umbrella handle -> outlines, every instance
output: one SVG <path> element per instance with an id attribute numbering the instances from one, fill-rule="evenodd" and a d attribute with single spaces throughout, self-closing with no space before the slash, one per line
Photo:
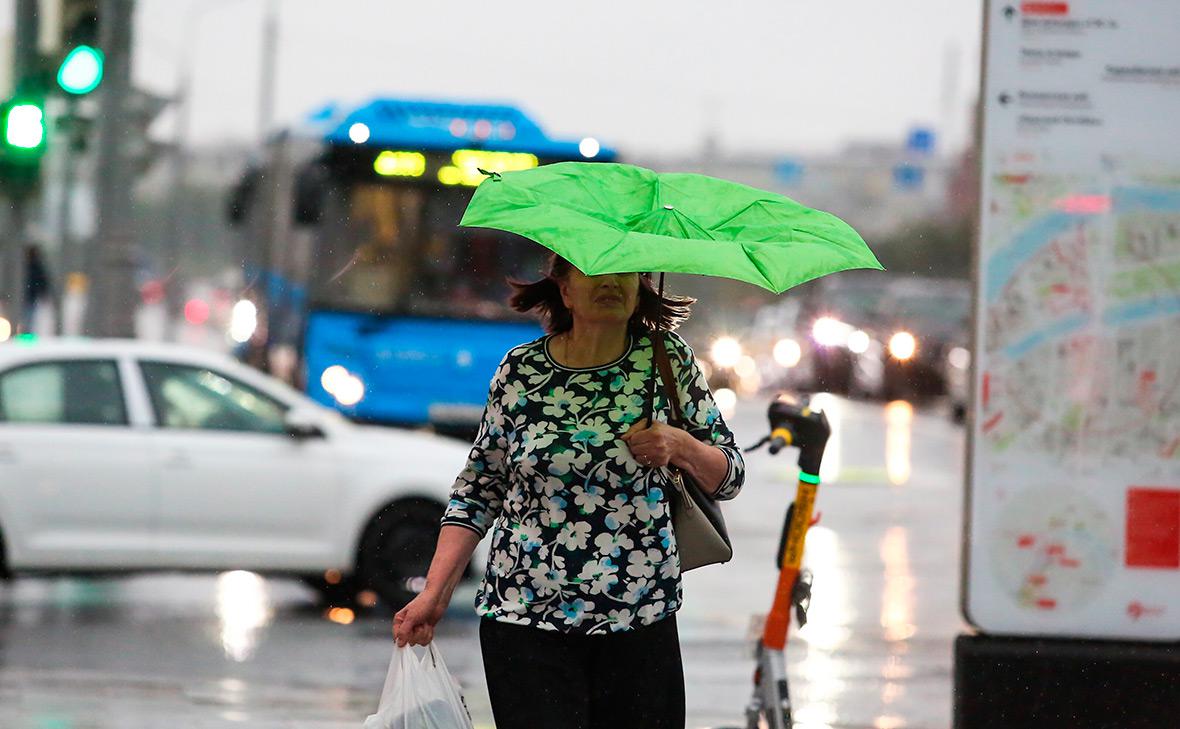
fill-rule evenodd
<path id="1" fill-rule="evenodd" d="M 648 427 L 651 426 L 657 382 L 657 371 L 654 354 L 654 341 L 653 344 L 653 354 L 650 365 L 648 389 L 644 409 L 643 419 L 648 421 Z M 663 301 L 664 283 L 664 272 L 660 272 L 659 276 L 658 293 L 658 299 L 661 305 Z M 657 329 L 651 333 L 651 336 L 662 336 L 662 332 L 659 328 L 657 323 Z"/>

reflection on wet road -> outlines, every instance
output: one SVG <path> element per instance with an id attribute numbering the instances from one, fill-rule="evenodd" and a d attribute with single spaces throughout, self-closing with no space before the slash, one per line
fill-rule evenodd
<path id="1" fill-rule="evenodd" d="M 314 604 L 314 594 L 295 581 L 237 571 L 214 575 L 149 575 L 113 579 L 25 578 L 0 586 L 0 727 L 7 729 L 157 729 L 161 727 L 356 727 L 375 706 L 390 654 L 389 617 L 343 609 L 328 611 Z M 810 729 L 854 727 L 942 729 L 950 724 L 950 641 L 961 626 L 956 606 L 962 433 L 941 414 L 902 403 L 858 403 L 820 397 L 836 433 L 825 460 L 817 506 L 821 520 L 808 537 L 805 563 L 816 575 L 808 625 L 792 635 L 787 657 L 798 726 Z M 725 510 L 737 551 L 732 564 L 695 571 L 686 577 L 686 605 L 681 614 L 691 727 L 736 725 L 748 696 L 753 665 L 747 635 L 752 616 L 767 611 L 776 578 L 774 559 L 783 517 L 795 483 L 790 457 L 750 454 L 746 491 Z M 457 596 L 438 637 L 448 663 L 465 687 L 477 726 L 491 727 L 468 589 Z M 762 436 L 764 401 L 741 401 L 731 422 L 742 444 Z"/>

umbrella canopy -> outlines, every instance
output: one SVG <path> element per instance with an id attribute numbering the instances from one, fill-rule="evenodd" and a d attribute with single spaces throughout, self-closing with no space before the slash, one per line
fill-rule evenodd
<path id="1" fill-rule="evenodd" d="M 659 174 L 641 167 L 610 163 L 564 162 L 521 171 L 494 173 L 476 191 L 461 221 L 462 226 L 499 229 L 531 239 L 559 254 L 587 275 L 623 272 L 676 272 L 717 276 L 746 281 L 779 294 L 795 285 L 830 273 L 857 268 L 883 269 L 872 252 L 852 227 L 834 215 L 806 207 L 787 197 L 704 175 L 676 173 Z"/>

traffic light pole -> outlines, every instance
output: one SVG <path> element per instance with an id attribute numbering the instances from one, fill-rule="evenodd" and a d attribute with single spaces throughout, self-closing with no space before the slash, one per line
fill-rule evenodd
<path id="1" fill-rule="evenodd" d="M 131 93 L 131 61 L 134 0 L 102 0 L 100 7 L 100 44 L 105 54 L 105 80 L 99 90 L 96 153 L 97 168 L 96 189 L 98 224 L 95 239 L 95 266 L 91 280 L 91 296 L 87 314 L 87 332 L 92 335 L 111 337 L 133 337 L 135 333 L 135 315 L 139 300 L 135 284 L 135 243 L 132 224 L 132 191 L 134 175 L 127 149 L 132 122 L 127 101 Z"/>
<path id="2" fill-rule="evenodd" d="M 72 233 L 71 203 L 74 184 L 78 142 L 81 133 L 77 98 L 67 94 L 65 112 L 61 120 L 64 124 L 61 130 L 65 138 L 61 146 L 60 187 L 60 197 L 58 201 L 57 220 L 60 251 L 60 270 L 56 293 L 56 333 L 60 336 L 66 334 L 77 334 L 77 331 L 67 331 L 66 308 L 70 276 L 81 269 L 81 263 Z"/>
<path id="3" fill-rule="evenodd" d="M 6 314 L 16 328 L 24 318 L 24 250 L 28 244 L 27 234 L 27 195 L 15 194 L 10 197 L 9 226 L 10 231 L 3 249 L 3 279 L 0 283 L 8 302 Z M 14 92 L 25 90 L 37 67 L 38 13 L 38 0 L 15 0 L 15 28 L 13 52 L 13 74 Z"/>

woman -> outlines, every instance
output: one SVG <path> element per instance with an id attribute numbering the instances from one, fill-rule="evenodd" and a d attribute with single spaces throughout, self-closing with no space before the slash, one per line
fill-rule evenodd
<path id="1" fill-rule="evenodd" d="M 498 729 L 682 729 L 685 718 L 683 677 L 675 617 L 681 602 L 680 571 L 668 500 L 671 489 L 666 466 L 675 465 L 720 499 L 734 498 L 744 481 L 744 462 L 688 347 L 678 335 L 663 332 L 688 430 L 668 426 L 669 404 L 659 388 L 651 427 L 642 419 L 652 355 L 650 331 L 671 329 L 687 316 L 691 299 L 658 296 L 646 274 L 587 276 L 556 255 L 545 278 L 531 284 L 514 283 L 513 308 L 542 313 L 548 335 L 509 351 L 493 377 L 484 418 L 467 466 L 457 480 L 423 592 L 395 616 L 394 631 L 399 645 L 428 643 L 479 540 L 494 526 L 487 570 L 475 603 L 481 618 L 480 637 L 493 713 Z"/>

